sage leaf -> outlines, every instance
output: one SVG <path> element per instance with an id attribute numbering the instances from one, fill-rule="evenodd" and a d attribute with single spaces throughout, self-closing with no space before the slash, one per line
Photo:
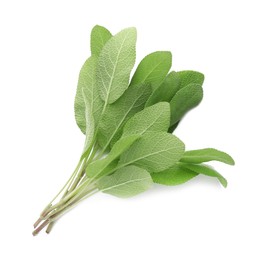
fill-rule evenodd
<path id="1" fill-rule="evenodd" d="M 89 89 L 84 88 L 82 91 L 83 96 L 85 105 L 85 110 L 86 120 L 85 118 L 86 124 L 86 136 L 83 153 L 87 152 L 93 144 L 95 129 L 95 124 L 92 112 L 91 111 L 91 99 L 90 101 L 91 94 L 89 90 Z"/>
<path id="2" fill-rule="evenodd" d="M 234 165 L 236 163 L 235 162 L 231 156 L 226 153 L 222 151 L 217 150 L 212 148 L 205 148 L 207 149 L 203 149 L 188 151 L 186 151 L 180 161 L 186 163 L 190 163 L 197 164 L 199 163 L 213 161 L 217 161 L 225 163 L 230 165 Z"/>
<path id="3" fill-rule="evenodd" d="M 108 155 L 104 159 L 98 160 L 95 161 L 88 165 L 87 170 L 86 168 L 86 173 L 89 178 L 94 178 L 98 176 L 105 174 L 103 172 L 106 167 L 112 162 L 115 160 L 131 146 L 136 140 L 140 138 L 140 135 L 129 135 L 117 141 Z"/>
<path id="4" fill-rule="evenodd" d="M 200 165 L 194 164 L 181 164 L 181 167 L 185 168 L 183 169 L 188 169 L 197 173 L 212 177 L 216 177 L 223 186 L 224 187 L 226 188 L 227 186 L 227 180 L 220 174 L 215 170 L 209 166 L 204 164 Z"/>
<path id="5" fill-rule="evenodd" d="M 107 106 L 106 111 L 101 120 L 99 125 L 98 140 L 98 144 L 105 150 L 110 146 L 112 147 L 116 141 L 120 138 L 122 134 L 123 128 L 128 119 L 132 117 L 136 113 L 140 111 L 144 108 L 145 103 L 151 93 L 151 86 L 148 84 L 142 83 L 144 84 L 130 86 L 120 98 L 114 103 Z"/>
<path id="6" fill-rule="evenodd" d="M 123 132 L 123 136 L 135 134 L 137 134 L 144 135 L 142 134 L 154 131 L 152 132 L 165 132 L 168 130 L 170 123 L 170 107 L 169 103 L 165 102 L 160 102 L 152 106 L 148 107 L 141 111 L 137 113 L 127 121 L 126 125 L 124 127 Z"/>
<path id="7" fill-rule="evenodd" d="M 124 92 L 128 88 L 130 73 L 134 65 L 135 61 L 136 54 L 135 50 L 136 40 L 136 28 L 128 28 L 123 30 L 108 40 L 101 51 L 99 57 L 97 69 L 97 84 L 101 98 L 106 104 L 110 104 L 116 101 Z"/>
<path id="8" fill-rule="evenodd" d="M 83 94 L 83 89 L 87 90 L 86 92 L 88 103 L 88 112 L 94 115 L 95 123 L 96 124 L 103 106 L 103 101 L 99 98 L 98 91 L 96 88 L 96 80 L 95 76 L 97 63 L 97 58 L 93 56 L 86 60 L 86 61 L 82 67 L 79 76 L 74 106 L 76 122 L 81 131 L 85 134 L 86 132 L 86 123 L 85 104 Z"/>
<path id="9" fill-rule="evenodd" d="M 201 85 L 199 84 L 192 83 L 181 89 L 177 92 L 170 102 L 171 112 L 171 126 L 181 120 L 181 119 L 185 114 L 187 112 L 198 105 L 201 101 L 203 97 L 203 91 Z"/>
<path id="10" fill-rule="evenodd" d="M 177 72 L 171 71 L 166 77 L 162 84 L 157 88 L 155 90 L 149 98 L 147 102 L 146 101 L 146 106 L 150 106 L 157 103 L 162 101 L 166 101 L 169 102 L 177 92 L 179 89 L 179 77 Z"/>
<path id="11" fill-rule="evenodd" d="M 165 170 L 164 171 L 151 173 L 151 176 L 154 182 L 159 184 L 172 186 L 182 184 L 190 180 L 199 174 L 196 172 L 186 168 L 181 167 L 181 165 L 180 164 L 176 164 L 171 167 Z"/>
<path id="12" fill-rule="evenodd" d="M 188 70 L 184 70 L 186 71 L 181 71 L 177 72 L 177 76 L 179 77 L 179 89 L 181 89 L 189 85 L 190 84 L 194 84 L 192 83 L 198 84 L 202 86 L 204 81 L 204 74 L 201 73 L 196 71 Z"/>
<path id="13" fill-rule="evenodd" d="M 171 134 L 163 132 L 153 132 L 145 134 L 139 139 L 125 152 L 121 156 L 117 167 L 123 167 L 130 164 L 133 164 L 139 167 L 141 167 L 151 172 L 155 172 L 162 171 L 170 167 L 174 164 L 179 161 L 182 156 L 184 152 L 184 144 L 175 136 Z"/>
<path id="14" fill-rule="evenodd" d="M 112 36 L 112 35 L 109 30 L 108 30 L 104 27 L 97 25 L 95 26 L 94 26 L 91 32 L 91 37 L 90 41 L 91 53 L 93 55 L 99 56 L 102 49 L 106 43 Z"/>
<path id="15" fill-rule="evenodd" d="M 131 83 L 132 84 L 149 83 L 151 84 L 153 89 L 156 89 L 162 82 L 165 78 L 171 67 L 172 61 L 172 56 L 170 52 L 166 51 L 157 51 L 146 56 L 139 64 L 132 78 Z"/>
<path id="16" fill-rule="evenodd" d="M 106 176 L 100 179 L 96 184 L 99 190 L 105 193 L 118 197 L 122 198 L 126 198 L 134 196 L 139 194 L 147 190 L 152 187 L 153 183 L 152 179 L 149 173 L 145 170 L 136 166 L 131 165 L 125 167 L 118 170 L 113 174 L 109 176 Z"/>

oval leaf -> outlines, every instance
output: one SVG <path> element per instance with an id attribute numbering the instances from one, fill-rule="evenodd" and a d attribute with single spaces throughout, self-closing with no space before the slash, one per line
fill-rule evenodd
<path id="1" fill-rule="evenodd" d="M 181 120 L 181 119 L 185 114 L 187 112 L 198 105 L 201 101 L 203 97 L 203 91 L 201 85 L 197 84 L 189 84 L 189 85 L 179 90 L 176 94 L 172 99 L 170 103 L 171 111 L 171 126 Z"/>
<path id="2" fill-rule="evenodd" d="M 149 189 L 153 184 L 152 179 L 149 173 L 145 170 L 136 166 L 127 166 L 118 170 L 113 174 L 109 176 L 106 176 L 100 179 L 96 184 L 99 190 L 105 193 L 118 197 L 122 198 L 126 198 L 134 196 L 143 192 Z"/>
<path id="3" fill-rule="evenodd" d="M 157 172 L 162 171 L 170 167 L 179 161 L 184 152 L 184 144 L 175 136 L 171 134 L 162 132 L 152 132 L 143 135 L 140 139 L 135 142 L 128 150 L 121 155 L 118 165 L 118 167 L 123 167 L 127 165 L 132 164 L 143 168 L 151 172 Z"/>
<path id="4" fill-rule="evenodd" d="M 90 43 L 91 49 L 91 54 L 94 55 L 99 56 L 102 49 L 106 43 L 112 36 L 112 34 L 104 27 L 97 25 L 95 26 L 94 26 L 91 32 L 91 39 Z"/>
<path id="5" fill-rule="evenodd" d="M 202 86 L 204 81 L 204 74 L 201 73 L 196 71 L 186 70 L 185 71 L 181 71 L 177 72 L 177 76 L 179 77 L 179 89 L 181 89 L 187 86 L 188 85 L 193 83 L 198 84 Z"/>
<path id="6" fill-rule="evenodd" d="M 140 112 L 136 113 L 133 117 L 129 119 L 124 127 L 123 132 L 123 136 L 135 134 L 141 134 L 141 135 L 147 132 L 165 132 L 168 130 L 170 122 L 170 107 L 169 103 L 165 102 L 160 102 L 152 106 L 146 108 Z"/>
<path id="7" fill-rule="evenodd" d="M 111 143 L 111 146 L 120 138 L 122 133 L 123 127 L 128 119 L 132 117 L 134 114 L 140 111 L 144 108 L 145 103 L 151 93 L 151 89 L 150 85 L 146 84 L 141 84 L 137 86 L 135 85 L 129 87 L 121 97 L 114 103 L 107 106 L 99 125 L 98 139 L 98 143 L 105 151 Z"/>
<path id="8" fill-rule="evenodd" d="M 95 120 L 95 124 L 97 123 L 99 116 L 103 106 L 103 101 L 99 97 L 98 91 L 96 87 L 96 80 L 95 76 L 97 63 L 97 58 L 92 56 L 85 62 L 81 69 L 79 76 L 78 84 L 75 98 L 75 102 L 74 106 L 75 110 L 75 116 L 76 122 L 79 127 L 84 134 L 86 133 L 86 123 L 85 104 L 83 96 L 83 89 L 86 90 L 86 95 L 88 102 L 88 113 L 91 113 Z"/>
<path id="9" fill-rule="evenodd" d="M 226 153 L 212 148 L 205 148 L 207 149 L 203 149 L 188 151 L 186 151 L 180 161 L 183 162 L 188 163 L 192 163 L 196 164 L 204 162 L 215 161 L 217 161 L 225 163 L 230 165 L 234 165 L 235 163 L 232 157 Z"/>
<path id="10" fill-rule="evenodd" d="M 136 29 L 134 28 L 127 28 L 114 36 L 107 42 L 101 51 L 98 64 L 97 71 L 97 83 L 100 95 L 105 104 L 110 104 L 116 101 L 123 93 L 127 89 L 129 82 L 130 73 L 134 65 L 135 61 Z"/>
<path id="11" fill-rule="evenodd" d="M 157 103 L 162 101 L 166 101 L 169 102 L 177 92 L 179 89 L 179 78 L 178 73 L 173 71 L 174 72 L 169 73 L 162 84 L 155 90 L 149 98 L 147 102 L 146 101 L 146 106 L 150 106 Z"/>
<path id="12" fill-rule="evenodd" d="M 172 61 L 172 56 L 170 52 L 166 51 L 158 51 L 148 55 L 141 61 L 136 70 L 131 81 L 131 84 L 149 83 L 152 85 L 153 89 L 155 89 L 162 83 L 171 67 Z"/>
<path id="13" fill-rule="evenodd" d="M 174 166 L 163 171 L 155 173 L 151 173 L 151 176 L 154 182 L 159 184 L 172 186 L 182 184 L 190 180 L 199 174 L 187 168 L 182 168 L 179 164 L 175 164 Z"/>

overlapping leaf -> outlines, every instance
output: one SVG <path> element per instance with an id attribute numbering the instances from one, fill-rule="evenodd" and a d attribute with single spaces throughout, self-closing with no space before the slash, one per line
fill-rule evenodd
<path id="1" fill-rule="evenodd" d="M 174 164 L 179 161 L 182 156 L 184 152 L 184 145 L 178 138 L 173 135 L 163 132 L 152 132 L 143 135 L 140 139 L 135 142 L 128 150 L 121 155 L 118 165 L 118 167 L 123 167 L 132 164 L 143 168 L 151 172 L 155 172 L 162 171 L 170 167 Z"/>
<path id="2" fill-rule="evenodd" d="M 170 123 L 170 108 L 169 103 L 165 102 L 160 102 L 152 106 L 146 108 L 140 112 L 136 113 L 133 117 L 129 119 L 125 126 L 123 130 L 123 136 L 135 134 L 142 134 L 150 132 L 165 132 L 168 130 Z"/>
<path id="3" fill-rule="evenodd" d="M 153 182 L 151 177 L 149 173 L 145 170 L 136 166 L 130 165 L 132 166 L 127 166 L 120 169 L 110 176 L 106 176 L 102 178 L 97 182 L 97 186 L 99 190 L 105 193 L 122 198 L 126 198 L 134 196 L 147 190 L 152 186 Z"/>
<path id="4" fill-rule="evenodd" d="M 150 85 L 144 83 L 137 85 L 131 85 L 119 99 L 114 103 L 107 106 L 106 111 L 102 118 L 99 126 L 98 141 L 99 144 L 105 151 L 111 143 L 111 147 L 121 136 L 123 127 L 127 120 L 135 114 L 143 109 L 146 101 L 151 93 L 151 89 Z"/>
<path id="5" fill-rule="evenodd" d="M 85 104 L 83 94 L 83 88 L 86 94 L 86 98 L 88 102 L 88 107 L 87 112 L 93 116 L 95 120 L 96 125 L 103 106 L 103 102 L 100 98 L 96 86 L 96 74 L 97 58 L 92 56 L 85 62 L 80 72 L 79 77 L 76 95 L 75 98 L 75 117 L 77 124 L 81 130 L 85 135 L 86 131 L 86 123 Z"/>
<path id="6" fill-rule="evenodd" d="M 172 62 L 172 56 L 170 52 L 164 51 L 157 51 L 146 56 L 139 64 L 132 78 L 131 83 L 133 85 L 143 83 L 149 83 L 151 84 L 153 89 L 156 89 L 162 82 L 165 78 L 167 74 L 170 69 Z"/>
<path id="7" fill-rule="evenodd" d="M 99 92 L 101 98 L 106 104 L 110 104 L 116 101 L 124 92 L 128 88 L 130 73 L 134 65 L 136 54 L 135 48 L 136 42 L 136 28 L 128 28 L 123 30 L 108 40 L 102 49 L 99 56 L 96 76 L 97 80 L 97 84 Z"/>
<path id="8" fill-rule="evenodd" d="M 92 55 L 99 56 L 102 49 L 107 42 L 112 36 L 112 35 L 109 31 L 109 30 L 104 27 L 97 25 L 95 26 L 94 26 L 91 32 L 91 37 L 90 41 L 91 53 Z"/>

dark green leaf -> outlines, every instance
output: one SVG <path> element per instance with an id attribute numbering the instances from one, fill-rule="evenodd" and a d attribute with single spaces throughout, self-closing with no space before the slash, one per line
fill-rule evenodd
<path id="1" fill-rule="evenodd" d="M 181 120 L 181 119 L 185 114 L 187 112 L 198 105 L 201 101 L 203 97 L 203 91 L 201 85 L 193 83 L 194 84 L 190 84 L 183 88 L 179 90 L 176 94 L 172 99 L 170 103 L 171 109 L 171 126 Z"/>
<path id="2" fill-rule="evenodd" d="M 160 172 L 152 173 L 151 174 L 152 178 L 154 182 L 160 184 L 173 186 L 171 185 L 177 185 L 182 184 L 190 180 L 199 174 L 187 168 L 182 168 L 179 163 L 172 166 L 172 167 Z"/>

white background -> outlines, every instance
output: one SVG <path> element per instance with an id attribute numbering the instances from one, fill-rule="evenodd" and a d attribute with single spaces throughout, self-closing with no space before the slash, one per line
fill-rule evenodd
<path id="1" fill-rule="evenodd" d="M 196 260 L 249 259 L 268 260 L 267 238 L 268 228 L 267 200 L 268 196 L 267 145 L 267 96 L 268 50 L 267 27 L 268 21 L 266 1 L 214 1 L 195 1 L 191 0 L 179 1 L 39 1 L 6 1 L 0 0 L 0 97 L 1 209 L 1 242 L 0 259 L 9 259 L 171 259 Z M 200 176 L 187 184 L 175 187 L 154 187 L 154 189 L 132 199 L 122 200 L 100 193 L 83 203 L 60 220 L 49 236 L 44 233 L 32 238 L 32 224 L 42 209 L 71 174 L 83 146 L 83 137 L 75 123 L 73 112 L 73 103 L 79 70 L 84 61 L 89 55 L 89 33 L 94 24 L 104 25 L 114 33 L 126 27 L 134 26 L 138 29 L 137 62 L 146 54 L 158 50 L 170 50 L 173 54 L 173 70 L 193 69 L 203 72 L 206 76 L 204 87 L 204 100 L 198 108 L 190 112 L 175 132 L 186 144 L 188 149 L 213 147 L 229 152 L 237 162 L 235 167 L 218 164 L 213 164 L 230 181 L 227 189 L 222 188 L 215 180 Z"/>

